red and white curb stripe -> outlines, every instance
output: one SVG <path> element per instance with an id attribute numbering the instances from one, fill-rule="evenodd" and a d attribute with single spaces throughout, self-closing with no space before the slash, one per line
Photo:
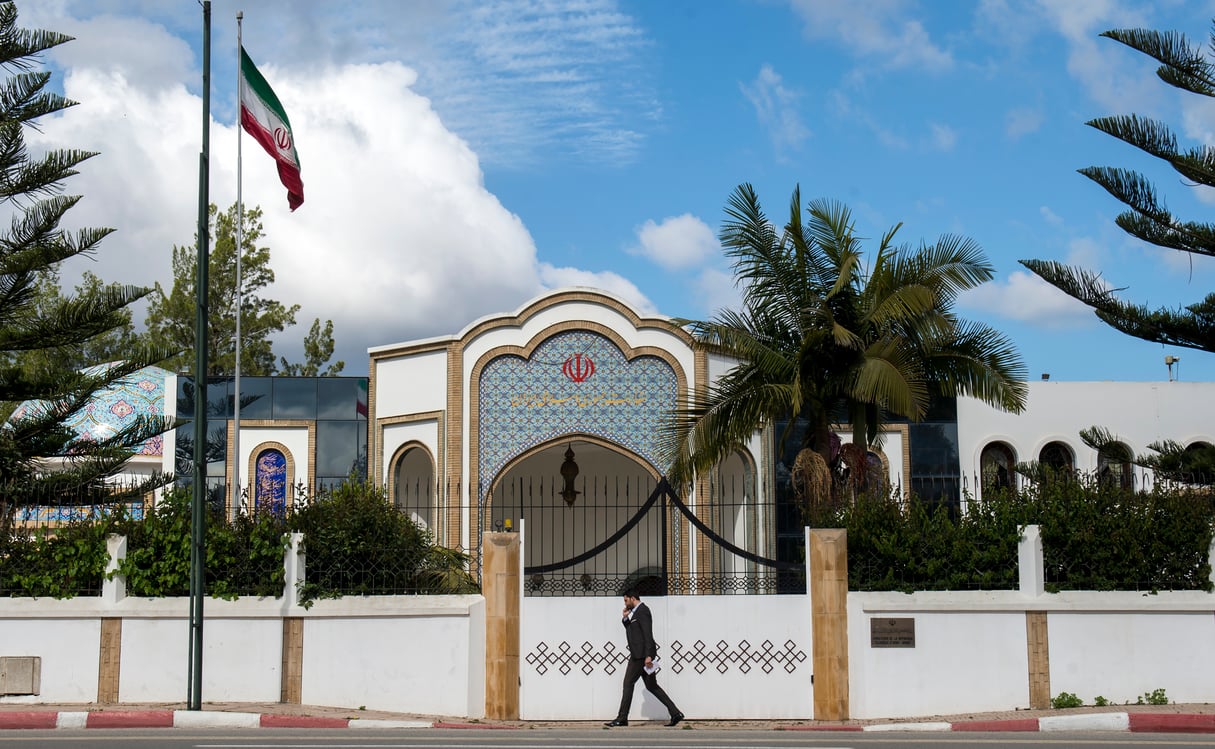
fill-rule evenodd
<path id="1" fill-rule="evenodd" d="M 354 728 L 372 729 L 432 728 L 440 725 L 430 721 L 354 719 L 215 711 L 164 710 L 51 711 L 0 711 L 0 729 L 73 729 L 96 728 Z"/>
<path id="2" fill-rule="evenodd" d="M 935 732 L 952 731 L 981 732 L 1053 732 L 1076 731 L 1105 732 L 1215 733 L 1215 714 L 1178 714 L 1109 712 L 1036 718 L 950 722 L 913 722 L 864 725 L 835 725 L 823 724 L 782 727 L 781 730 L 896 732 Z"/>
<path id="3" fill-rule="evenodd" d="M 167 728 L 225 728 L 398 729 L 421 728 L 473 729 L 516 729 L 516 725 L 462 722 L 357 719 L 216 711 L 158 710 L 57 711 L 46 710 L 0 711 L 0 729 Z M 867 725 L 825 723 L 777 727 L 777 730 L 796 731 L 942 732 L 947 731 L 990 732 L 1055 732 L 1078 731 L 1103 732 L 1215 733 L 1215 714 L 1183 714 L 1110 712 L 1022 719 L 913 722 L 896 722 Z"/>

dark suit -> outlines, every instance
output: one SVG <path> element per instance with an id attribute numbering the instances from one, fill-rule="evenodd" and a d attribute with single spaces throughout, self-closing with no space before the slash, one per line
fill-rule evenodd
<path id="1" fill-rule="evenodd" d="M 652 631 L 652 616 L 648 607 L 643 603 L 639 603 L 632 611 L 632 616 L 626 616 L 621 620 L 625 629 L 629 652 L 629 659 L 624 676 L 622 700 L 616 720 L 627 721 L 631 705 L 635 684 L 640 677 L 648 691 L 656 697 L 668 710 L 671 716 L 681 715 L 680 711 L 657 682 L 656 674 L 647 674 L 644 669 L 646 657 L 654 658 L 658 654 Z"/>

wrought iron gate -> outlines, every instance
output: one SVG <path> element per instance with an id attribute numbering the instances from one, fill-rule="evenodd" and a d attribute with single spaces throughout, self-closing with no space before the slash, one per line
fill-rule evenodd
<path id="1" fill-rule="evenodd" d="M 776 534 L 779 508 L 755 501 L 746 487 L 708 483 L 708 496 L 690 508 L 665 478 L 587 478 L 580 491 L 558 490 L 559 480 L 524 480 L 497 486 L 482 517 L 480 531 L 504 528 L 521 518 L 526 521 L 524 590 L 527 596 L 612 596 L 634 587 L 643 595 L 805 593 L 805 563 L 798 548 L 791 554 L 779 554 Z"/>

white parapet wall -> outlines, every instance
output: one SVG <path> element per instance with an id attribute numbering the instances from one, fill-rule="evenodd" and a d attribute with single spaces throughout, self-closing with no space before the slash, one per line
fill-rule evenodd
<path id="1" fill-rule="evenodd" d="M 1171 702 L 1215 703 L 1215 683 L 1208 677 L 1215 669 L 1215 596 L 1204 592 L 1068 592 L 1028 597 L 1017 591 L 980 592 L 849 593 L 849 657 L 852 718 L 916 717 L 971 712 L 1023 709 L 1029 708 L 1027 612 L 1044 612 L 1048 629 L 1050 696 L 1068 691 L 1091 705 L 1099 695 L 1116 704 L 1131 703 L 1151 691 L 1162 688 Z M 913 620 L 914 646 L 876 647 L 871 627 L 892 619 Z"/>
<path id="2" fill-rule="evenodd" d="M 354 597 L 317 602 L 307 610 L 278 599 L 205 600 L 204 607 L 204 644 L 202 698 L 205 702 L 279 702 L 282 686 L 284 618 L 300 618 L 303 624 L 301 693 L 305 704 L 389 710 L 435 716 L 481 717 L 484 710 L 484 599 L 479 595 Z M 106 600 L 102 598 L 52 599 L 0 598 L 0 656 L 40 656 L 42 667 L 39 695 L 0 696 L 0 702 L 37 703 L 87 703 L 97 701 L 103 620 L 122 621 L 118 702 L 177 702 L 186 700 L 189 657 L 189 602 L 186 598 Z"/>
<path id="3" fill-rule="evenodd" d="M 660 648 L 659 682 L 689 719 L 779 719 L 810 718 L 813 714 L 810 607 L 807 595 L 694 595 L 644 598 L 654 617 L 653 635 Z M 622 600 L 616 597 L 524 598 L 521 613 L 520 680 L 520 717 L 526 720 L 606 720 L 615 717 L 620 702 L 627 647 L 621 622 Z M 637 682 L 630 717 L 641 720 L 667 720 L 666 709 Z"/>

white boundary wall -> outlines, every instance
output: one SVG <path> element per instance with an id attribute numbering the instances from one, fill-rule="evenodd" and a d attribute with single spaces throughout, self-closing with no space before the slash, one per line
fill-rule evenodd
<path id="1" fill-rule="evenodd" d="M 882 593 L 848 593 L 850 705 L 851 718 L 892 718 L 1029 708 L 1029 652 L 1027 612 L 1042 612 L 1046 615 L 1050 697 L 1069 691 L 1090 705 L 1100 695 L 1115 704 L 1132 703 L 1156 689 L 1164 689 L 1169 701 L 1181 703 L 1215 703 L 1215 682 L 1208 676 L 1215 671 L 1215 594 L 1198 591 L 1148 593 L 1128 591 L 1044 593 L 1041 534 L 1036 526 L 1025 527 L 1019 551 L 1020 583 L 1017 591 Z M 876 618 L 913 618 L 916 644 L 911 648 L 872 648 L 870 622 Z M 1215 543 L 1209 554 L 1215 560 Z"/>
<path id="2" fill-rule="evenodd" d="M 1043 592 L 1040 535 L 1030 526 L 1022 543 L 1020 590 L 980 592 L 848 593 L 850 717 L 859 719 L 915 717 L 1029 707 L 1027 612 L 1045 612 L 1051 697 L 1070 691 L 1090 705 L 1098 695 L 1119 705 L 1161 688 L 1174 703 L 1215 703 L 1215 594 L 1203 592 Z M 307 611 L 282 599 L 206 600 L 202 699 L 207 702 L 277 702 L 281 695 L 283 617 L 303 620 L 303 703 L 446 716 L 483 717 L 485 698 L 485 601 L 477 596 L 389 596 L 319 601 Z M 813 719 L 811 613 L 809 596 L 649 596 L 664 665 L 658 679 L 688 717 L 706 719 Z M 0 598 L 0 656 L 41 656 L 40 695 L 0 697 L 5 703 L 90 703 L 97 697 L 102 619 L 122 619 L 119 702 L 180 702 L 185 699 L 188 656 L 188 599 L 127 599 L 113 580 L 100 597 L 64 600 Z M 618 617 L 623 603 L 616 597 L 536 598 L 520 601 L 520 709 L 523 720 L 608 720 L 619 704 L 625 644 Z M 869 623 L 876 618 L 914 618 L 914 648 L 872 648 Z M 666 712 L 638 683 L 631 718 L 658 720 Z"/>
<path id="3" fill-rule="evenodd" d="M 1153 595 L 1134 592 L 1070 592 L 1027 597 L 1016 591 L 991 592 L 850 593 L 848 606 L 851 718 L 906 717 L 1029 708 L 1028 650 L 1026 612 L 1046 612 L 1049 648 L 1050 696 L 1069 691 L 1090 705 L 1098 695 L 1116 704 L 1133 703 L 1143 694 L 1163 688 L 1170 701 L 1182 703 L 1215 703 L 1215 683 L 1209 677 L 1215 670 L 1215 596 L 1202 592 L 1164 592 Z M 870 620 L 884 618 L 914 618 L 915 648 L 874 648 L 870 646 Z"/>
<path id="4" fill-rule="evenodd" d="M 659 683 L 689 718 L 716 719 L 810 719 L 813 713 L 811 619 L 808 595 L 755 596 L 704 596 L 645 597 L 654 618 L 654 637 L 660 648 Z M 615 597 L 549 598 L 524 598 L 520 624 L 520 717 L 525 720 L 608 720 L 615 717 L 620 703 L 627 646 L 620 621 L 623 601 Z M 634 695 L 630 719 L 667 720 L 667 711 L 638 681 Z"/>
<path id="5" fill-rule="evenodd" d="M 484 715 L 485 675 L 485 607 L 481 595 L 465 596 L 387 596 L 319 601 L 309 610 L 283 604 L 281 599 L 206 600 L 204 606 L 204 645 L 202 699 L 206 702 L 278 702 L 281 696 L 283 617 L 303 619 L 302 703 L 386 710 L 438 716 L 480 717 Z M 122 618 L 119 702 L 182 702 L 188 696 L 189 599 L 126 599 L 112 605 L 96 597 L 60 601 L 47 599 L 0 599 L 0 656 L 39 656 L 42 663 L 40 695 L 0 697 L 6 703 L 89 703 L 97 700 L 102 618 Z"/>

